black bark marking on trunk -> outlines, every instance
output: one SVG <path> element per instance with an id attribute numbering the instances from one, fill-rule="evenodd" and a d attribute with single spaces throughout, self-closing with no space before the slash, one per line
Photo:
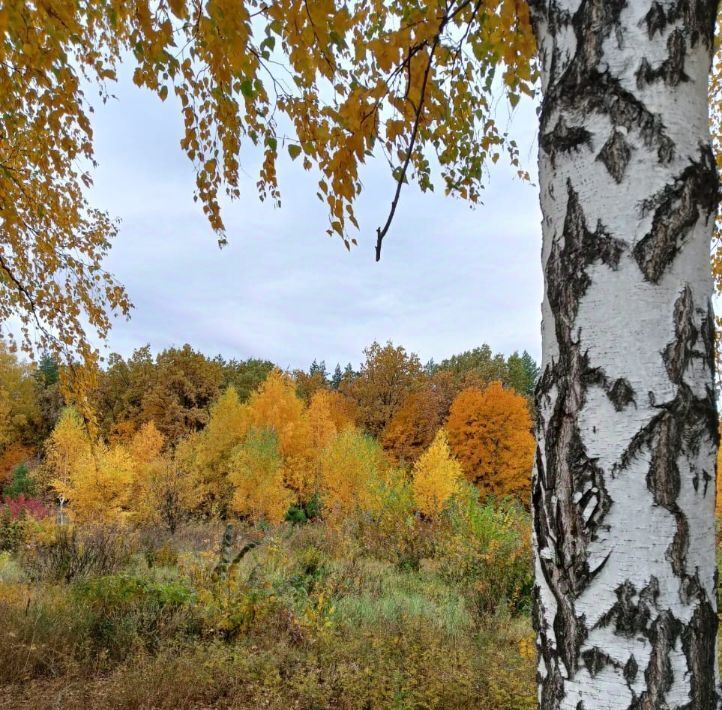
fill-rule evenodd
<path id="1" fill-rule="evenodd" d="M 614 130 L 612 135 L 603 147 L 597 157 L 604 165 L 617 184 L 622 182 L 627 166 L 631 158 L 631 149 L 622 131 Z"/>
<path id="2" fill-rule="evenodd" d="M 591 133 L 583 127 L 568 126 L 563 119 L 559 119 L 553 130 L 542 135 L 540 141 L 540 146 L 543 151 L 549 155 L 553 166 L 556 164 L 556 159 L 557 153 L 567 153 L 580 150 L 583 146 L 591 147 Z"/>
<path id="3" fill-rule="evenodd" d="M 612 401 L 616 411 L 621 411 L 629 405 L 635 403 L 635 392 L 628 380 L 622 378 L 618 378 L 607 393 L 608 398 Z"/>
<path id="4" fill-rule="evenodd" d="M 621 664 L 597 647 L 586 650 L 582 654 L 582 659 L 587 670 L 591 677 L 594 677 L 606 667 L 610 665 L 621 669 Z"/>
<path id="5" fill-rule="evenodd" d="M 672 686 L 674 679 L 670 657 L 683 626 L 673 615 L 670 611 L 666 610 L 660 613 L 651 625 L 647 635 L 652 647 L 649 662 L 645 671 L 646 690 L 630 704 L 630 710 L 663 710 L 669 707 L 666 701 L 666 695 Z M 703 710 L 701 705 L 698 710 Z"/>
<path id="6" fill-rule="evenodd" d="M 615 590 L 617 601 L 595 626 L 602 628 L 613 625 L 615 634 L 627 638 L 631 638 L 641 635 L 647 637 L 649 624 L 653 611 L 656 607 L 659 594 L 659 581 L 652 575 L 648 584 L 638 593 L 634 585 L 628 579 Z"/>
<path id="7" fill-rule="evenodd" d="M 694 303 L 691 289 L 687 285 L 675 303 L 674 310 L 675 338 L 665 349 L 663 356 L 666 369 L 671 381 L 678 386 L 682 384 L 685 371 L 694 357 L 706 357 L 706 353 L 700 353 L 694 350 L 699 334 L 694 322 Z"/>
<path id="8" fill-rule="evenodd" d="M 691 675 L 691 700 L 682 710 L 697 710 L 703 708 L 716 708 L 719 698 L 716 691 L 714 674 L 715 650 L 715 641 L 718 618 L 712 605 L 707 599 L 702 599 L 694 613 L 691 621 L 682 632 L 681 636 L 683 650 L 688 662 Z"/>
<path id="9" fill-rule="evenodd" d="M 629 381 L 624 378 L 619 378 L 613 381 L 610 380 L 601 368 L 594 368 L 589 365 L 588 360 L 588 354 L 585 354 L 585 368 L 582 377 L 582 381 L 585 386 L 598 386 L 604 390 L 608 398 L 612 403 L 616 411 L 621 412 L 628 406 L 632 404 L 636 405 L 636 394 Z"/>
<path id="10" fill-rule="evenodd" d="M 651 7 L 645 18 L 649 38 L 653 39 L 656 33 L 662 34 L 668 26 L 679 22 L 688 32 L 693 48 L 700 40 L 709 49 L 712 45 L 713 41 L 718 0 L 678 0 L 666 9 L 659 1 L 653 2 Z"/>
<path id="11" fill-rule="evenodd" d="M 567 181 L 567 207 L 563 233 L 563 246 L 556 239 L 546 265 L 549 301 L 555 316 L 555 328 L 558 341 L 568 348 L 573 345 L 572 324 L 575 319 L 580 300 L 592 282 L 586 271 L 587 267 L 598 261 L 616 270 L 621 256 L 626 246 L 625 242 L 608 234 L 599 221 L 593 233 L 588 229 L 578 196 L 570 181 Z"/>
<path id="12" fill-rule="evenodd" d="M 706 361 L 709 367 L 712 381 L 716 381 L 716 367 L 715 336 L 716 318 L 711 298 L 707 305 L 707 312 L 702 322 L 700 331 L 703 343 Z"/>
<path id="13" fill-rule="evenodd" d="M 642 215 L 653 214 L 651 230 L 634 247 L 633 254 L 646 279 L 653 283 L 657 283 L 680 250 L 683 242 L 700 219 L 708 220 L 716 211 L 718 202 L 718 177 L 712 150 L 708 145 L 701 148 L 699 161 L 694 161 L 671 183 L 643 204 Z"/>
<path id="14" fill-rule="evenodd" d="M 605 473 L 586 449 L 576 423 L 591 386 L 602 387 L 618 412 L 637 401 L 628 381 L 610 377 L 590 363 L 576 320 L 580 300 L 591 285 L 588 266 L 596 261 L 615 270 L 626 244 L 612 238 L 599 222 L 591 232 L 572 184 L 567 184 L 568 201 L 562 234 L 554 236 L 545 268 L 548 300 L 553 318 L 559 357 L 547 365 L 536 391 L 539 442 L 533 487 L 534 529 L 544 592 L 554 596 L 554 611 L 543 608 L 542 589 L 534 589 L 535 619 L 540 657 L 540 708 L 557 710 L 566 695 L 565 685 L 583 665 L 592 677 L 609 665 L 620 671 L 632 696 L 631 710 L 663 710 L 673 681 L 671 650 L 684 651 L 689 671 L 683 680 L 691 685 L 690 710 L 718 707 L 719 700 L 713 679 L 716 614 L 696 570 L 688 569 L 689 526 L 677 500 L 682 486 L 681 457 L 692 463 L 704 440 L 718 440 L 714 391 L 710 384 L 705 394 L 685 383 L 685 375 L 702 363 L 713 370 L 713 316 L 694 308 L 692 293 L 682 292 L 675 308 L 675 339 L 660 353 L 676 391 L 674 398 L 649 391 L 649 403 L 657 411 L 635 436 L 609 475 L 622 475 L 633 460 L 643 455 L 649 461 L 646 482 L 656 505 L 672 514 L 677 530 L 666 552 L 670 568 L 678 576 L 682 601 L 695 605 L 693 624 L 685 624 L 660 605 L 659 582 L 653 576 L 639 591 L 629 579 L 617 589 L 617 601 L 596 626 L 611 626 L 614 634 L 631 639 L 646 638 L 652 651 L 644 669 L 633 655 L 626 659 L 611 658 L 607 649 L 596 647 L 580 650 L 589 635 L 586 619 L 575 611 L 576 601 L 602 567 L 590 569 L 588 546 L 605 527 L 605 517 L 612 503 L 604 483 Z M 660 115 L 652 112 L 612 71 L 615 64 L 604 61 L 604 47 L 628 41 L 620 18 L 624 8 L 638 6 L 625 0 L 581 0 L 573 13 L 560 8 L 557 0 L 528 0 L 544 66 L 544 95 L 540 119 L 543 150 L 552 168 L 563 153 L 578 151 L 606 142 L 597 156 L 614 180 L 622 184 L 631 160 L 627 140 L 654 152 L 659 163 L 668 164 L 675 156 L 675 147 Z M 650 232 L 635 246 L 634 256 L 647 281 L 658 283 L 699 219 L 713 215 L 717 205 L 717 175 L 710 149 L 704 146 L 701 158 L 642 206 L 642 216 L 652 215 Z M 686 81 L 685 60 L 691 46 L 712 46 L 717 0 L 648 0 L 646 28 L 650 40 L 659 34 L 658 49 L 666 42 L 667 56 L 661 63 L 642 62 L 637 73 L 637 89 L 661 81 L 672 89 Z M 613 127 L 609 135 L 565 134 L 567 125 L 588 123 L 590 115 L 604 117 Z M 709 472 L 692 470 L 694 487 L 706 496 Z M 631 686 L 640 683 L 640 670 L 644 674 L 646 689 L 637 695 Z M 572 31 L 577 43 L 570 56 L 567 42 Z"/>
<path id="15" fill-rule="evenodd" d="M 688 81 L 689 77 L 684 73 L 684 65 L 687 48 L 685 33 L 678 29 L 670 34 L 667 44 L 668 57 L 654 70 L 647 59 L 643 58 L 636 75 L 638 87 L 641 89 L 650 84 L 660 80 L 669 86 L 674 87 L 683 81 Z"/>
<path id="16" fill-rule="evenodd" d="M 645 18 L 649 39 L 652 40 L 657 32 L 662 33 L 666 27 L 668 23 L 666 12 L 663 6 L 658 2 L 653 2 Z"/>
<path id="17" fill-rule="evenodd" d="M 634 656 L 632 654 L 625 665 L 623 673 L 626 683 L 627 681 L 628 686 L 632 684 L 636 679 L 638 671 L 638 665 Z"/>
<path id="18" fill-rule="evenodd" d="M 558 394 L 546 425 L 541 417 L 539 435 L 545 442 L 546 462 L 538 454 L 533 493 L 535 509 L 535 530 L 542 573 L 556 600 L 557 610 L 552 623 L 556 645 L 556 653 L 548 651 L 542 656 L 547 671 L 542 683 L 542 697 L 547 699 L 542 706 L 550 709 L 558 706 L 559 683 L 563 688 L 563 677 L 573 678 L 580 665 L 580 649 L 587 636 L 585 616 L 575 614 L 575 599 L 601 570 L 604 562 L 591 570 L 587 552 L 588 544 L 594 540 L 612 503 L 606 489 L 603 470 L 587 453 L 578 429 L 576 415 L 584 407 L 587 386 L 600 383 L 621 402 L 631 394 L 623 385 L 611 384 L 603 372 L 590 368 L 587 354 L 582 352 L 575 335 L 574 324 L 580 300 L 591 284 L 588 267 L 597 262 L 616 270 L 626 243 L 610 235 L 599 222 L 593 232 L 588 227 L 576 192 L 568 182 L 566 216 L 562 233 L 553 243 L 546 265 L 548 299 L 553 313 L 559 352 L 558 361 L 547 366 L 537 386 L 537 401 L 541 409 L 553 388 Z M 543 640 L 548 638 L 548 630 L 537 621 L 537 632 Z M 559 662 L 564 665 L 565 673 L 560 673 Z"/>
<path id="19" fill-rule="evenodd" d="M 646 146 L 656 148 L 658 160 L 666 165 L 674 156 L 674 144 L 666 134 L 661 118 L 647 109 L 643 102 L 622 86 L 619 80 L 613 76 L 602 60 L 604 42 L 614 33 L 620 46 L 623 40 L 619 16 L 627 4 L 627 0 L 583 0 L 574 15 L 559 10 L 556 3 L 532 3 L 532 17 L 537 27 L 545 26 L 545 32 L 555 38 L 560 29 L 571 25 L 576 36 L 576 50 L 574 56 L 564 65 L 556 48 L 551 50 L 552 58 L 549 69 L 550 79 L 542 106 L 540 121 L 542 134 L 547 132 L 549 123 L 554 115 L 578 113 L 585 116 L 595 112 L 607 116 L 614 127 L 624 127 L 627 131 L 638 130 Z"/>

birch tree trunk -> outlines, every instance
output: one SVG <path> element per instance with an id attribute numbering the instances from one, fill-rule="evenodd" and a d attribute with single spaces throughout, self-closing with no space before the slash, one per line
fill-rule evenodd
<path id="1" fill-rule="evenodd" d="M 545 282 L 542 375 L 537 389 L 538 449 L 533 490 L 536 583 L 535 616 L 539 655 L 539 701 L 541 709 L 709 710 L 720 707 L 716 662 L 715 469 L 718 424 L 714 388 L 712 285 L 709 260 L 711 231 L 718 200 L 718 179 L 708 132 L 707 86 L 717 0 L 530 0 L 543 69 L 543 99 L 540 123 L 540 174 Z"/>

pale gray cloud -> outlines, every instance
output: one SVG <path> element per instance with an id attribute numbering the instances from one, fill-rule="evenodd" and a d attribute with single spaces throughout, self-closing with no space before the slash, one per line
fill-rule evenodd
<path id="1" fill-rule="evenodd" d="M 136 307 L 130 322 L 117 322 L 109 339 L 109 349 L 126 354 L 148 341 L 156 349 L 187 342 L 207 353 L 238 357 L 266 357 L 286 367 L 306 367 L 313 358 L 358 363 L 362 349 L 373 340 L 391 340 L 419 353 L 423 360 L 441 358 L 486 342 L 501 352 L 526 349 L 538 357 L 541 289 L 539 212 L 536 189 L 515 179 L 511 170 L 500 165 L 493 170 L 483 205 L 472 211 L 465 203 L 435 194 L 422 195 L 414 186 L 405 189 L 380 265 L 373 262 L 374 229 L 385 220 L 393 186 L 382 162 L 369 163 L 363 174 L 366 189 L 357 208 L 362 228 L 358 246 L 349 255 L 338 240 L 325 237 L 326 214 L 316 195 L 315 179 L 296 164 L 283 162 L 279 168 L 284 206 L 279 210 L 258 201 L 255 192 L 254 154 L 249 153 L 242 201 L 228 205 L 224 213 L 230 242 L 220 251 L 198 205 L 192 202 L 193 174 L 177 143 L 182 131 L 177 108 L 135 88 L 126 78 L 116 87 L 117 100 L 97 108 L 94 122 L 99 167 L 92 199 L 123 221 L 108 266 L 127 287 Z M 534 168 L 533 140 L 536 120 L 531 104 L 520 107 L 512 122 L 527 168 Z"/>

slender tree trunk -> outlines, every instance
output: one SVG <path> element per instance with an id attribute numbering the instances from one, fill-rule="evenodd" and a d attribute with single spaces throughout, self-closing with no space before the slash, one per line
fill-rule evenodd
<path id="1" fill-rule="evenodd" d="M 709 710 L 720 707 L 716 661 L 715 470 L 718 425 L 714 388 L 712 285 L 709 261 L 710 239 L 718 197 L 718 179 L 708 133 L 707 87 L 717 0 L 530 0 L 542 64 L 543 84 L 539 157 L 545 282 L 542 373 L 537 390 L 538 448 L 533 492 L 536 582 L 535 615 L 539 655 L 539 700 L 541 709 Z"/>

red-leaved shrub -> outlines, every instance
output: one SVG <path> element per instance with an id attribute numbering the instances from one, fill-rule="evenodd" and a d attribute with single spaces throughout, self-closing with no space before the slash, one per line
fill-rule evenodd
<path id="1" fill-rule="evenodd" d="M 36 519 L 42 519 L 50 516 L 50 511 L 40 499 L 27 497 L 21 495 L 16 498 L 3 497 L 0 508 L 7 508 L 11 518 L 16 519 L 23 516 L 30 516 Z"/>

